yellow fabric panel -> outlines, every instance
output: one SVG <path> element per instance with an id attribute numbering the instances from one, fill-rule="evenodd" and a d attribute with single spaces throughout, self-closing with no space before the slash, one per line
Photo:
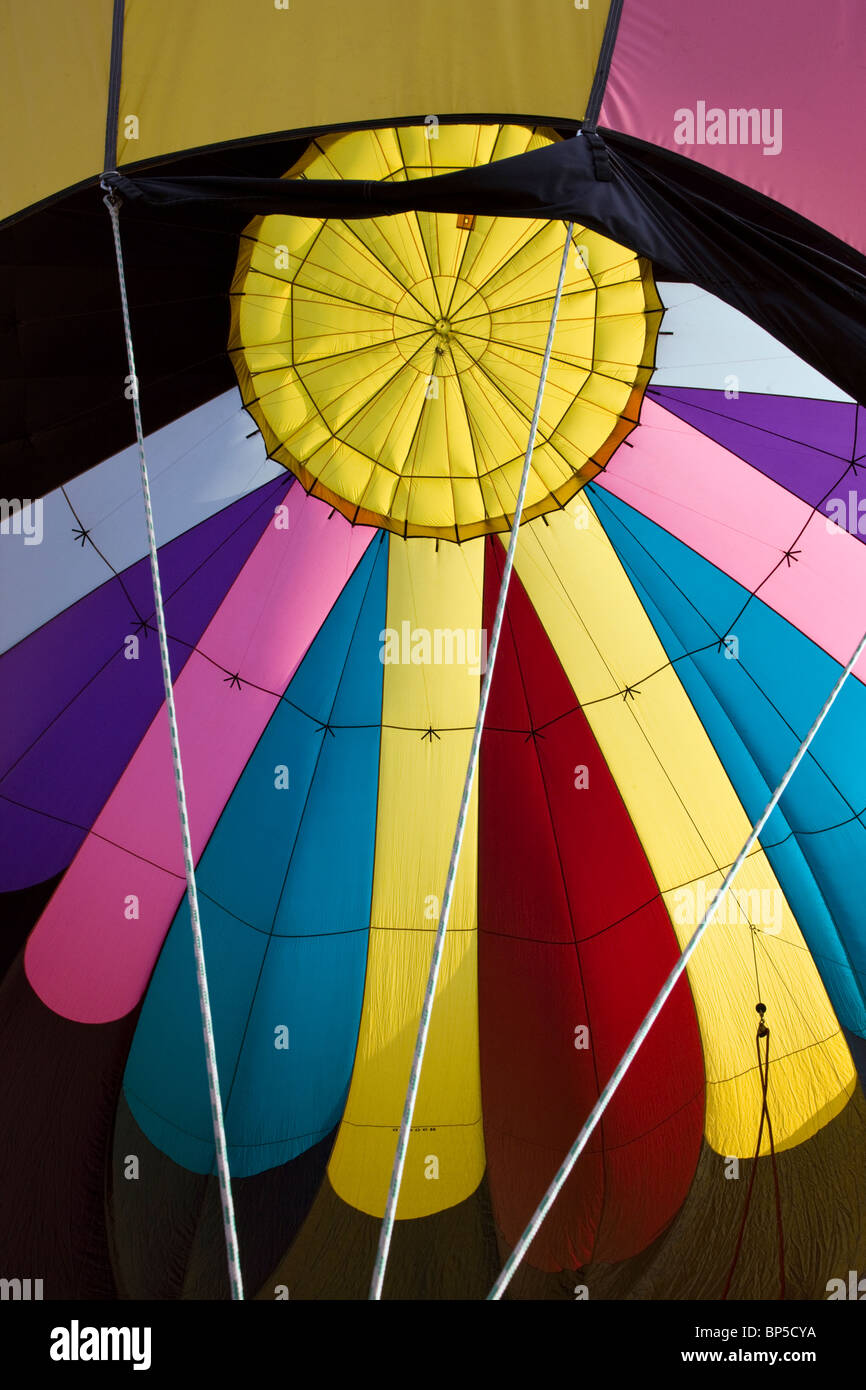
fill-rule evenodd
<path id="1" fill-rule="evenodd" d="M 121 94 L 120 161 L 127 163 L 194 148 L 263 135 L 432 115 L 479 114 L 582 118 L 609 9 L 606 0 L 597 0 L 580 11 L 568 0 L 553 6 L 546 0 L 448 0 L 408 5 L 397 0 L 288 0 L 284 10 L 270 0 L 208 0 L 208 4 L 158 0 L 126 0 L 126 36 Z M 139 140 L 123 139 L 123 115 L 139 116 Z M 34 6 L 32 25 L 45 24 L 44 8 Z M 60 53 L 56 30 L 52 32 L 53 51 Z M 70 25 L 81 7 L 70 8 Z"/>
<path id="2" fill-rule="evenodd" d="M 3 150 L 3 176 L 0 182 L 0 220 L 95 175 L 103 170 L 113 7 L 111 0 L 87 0 L 87 4 L 70 4 L 65 0 L 21 0 L 4 5 L 0 25 L 0 144 Z"/>
<path id="3" fill-rule="evenodd" d="M 363 1011 L 350 1095 L 328 1171 L 333 1188 L 347 1203 L 377 1217 L 383 1215 L 434 938 L 478 704 L 479 678 L 466 663 L 384 664 L 383 722 L 370 940 Z M 398 1210 L 399 1219 L 428 1215 L 459 1203 L 478 1187 L 485 1165 L 481 1118 L 476 947 L 477 796 L 472 796 Z M 406 542 L 390 537 L 387 626 L 402 637 L 402 623 L 408 622 L 406 654 L 425 654 L 407 640 L 412 631 L 442 632 L 439 657 L 464 655 L 454 632 L 481 628 L 483 540 L 456 547 L 421 538 Z M 439 732 L 439 738 L 421 738 L 428 726 Z M 424 1175 L 434 1169 L 430 1159 L 438 1160 L 438 1177 Z"/>
<path id="4" fill-rule="evenodd" d="M 561 223 L 479 216 L 468 230 L 453 216 L 420 213 L 347 222 L 272 215 L 252 220 L 245 232 L 232 289 L 231 351 L 246 404 L 263 433 L 270 455 L 295 472 L 306 488 L 358 521 L 372 521 L 400 534 L 460 539 L 510 527 L 563 249 Z M 610 456 L 620 437 L 619 423 L 649 379 L 661 311 L 649 268 L 632 253 L 589 229 L 575 229 L 525 502 L 527 518 L 562 505 Z M 321 137 L 291 171 L 291 177 L 405 180 L 499 158 L 550 143 L 555 133 L 539 128 L 443 126 L 434 140 L 419 129 L 364 131 Z"/>
<path id="5" fill-rule="evenodd" d="M 568 510 L 522 528 L 516 559 L 516 569 L 554 645 L 624 799 L 667 904 L 680 945 L 684 947 L 749 833 L 750 824 L 722 765 L 612 547 L 588 504 L 582 499 Z M 765 1002 L 771 1035 L 770 1106 L 776 1148 L 788 1148 L 811 1136 L 844 1108 L 857 1082 L 850 1055 L 810 953 L 763 850 L 756 847 L 736 879 L 719 920 L 710 926 L 687 968 L 703 1042 L 707 1083 L 706 1138 L 718 1153 L 743 1157 L 753 1155 L 762 1103 L 755 1044 L 757 1001 Z M 627 685 L 635 690 L 634 699 L 622 697 Z M 770 1151 L 765 1132 L 762 1153 Z"/>

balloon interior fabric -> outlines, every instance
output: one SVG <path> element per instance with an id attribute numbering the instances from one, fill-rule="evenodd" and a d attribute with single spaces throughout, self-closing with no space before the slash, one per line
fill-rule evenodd
<path id="1" fill-rule="evenodd" d="M 526 87 L 508 93 L 488 74 L 473 107 L 458 69 L 454 110 L 418 118 L 428 70 L 408 57 L 396 106 L 360 115 L 347 34 L 337 32 L 329 87 L 300 72 L 291 118 L 275 115 L 272 58 L 261 27 L 261 96 L 238 79 L 234 115 L 157 111 L 162 79 L 143 80 L 154 33 L 137 7 L 108 7 L 86 43 L 113 42 L 105 187 L 119 198 L 139 380 L 127 383 L 113 251 L 88 124 L 35 173 L 14 164 L 0 244 L 17 328 L 5 362 L 31 385 L 4 425 L 4 474 L 23 502 L 3 511 L 2 741 L 3 1073 L 3 1259 L 45 1271 L 46 1298 L 227 1298 L 229 1293 L 190 915 L 130 398 L 142 411 L 228 1155 L 246 1297 L 365 1298 L 373 1269 L 567 230 L 574 223 L 403 1178 L 384 1296 L 483 1299 L 866 630 L 863 218 L 827 196 L 824 217 L 777 174 L 637 135 L 629 106 L 649 84 L 632 0 L 587 16 L 573 107 L 545 105 L 539 53 L 527 29 Z M 866 925 L 866 657 L 857 663 L 520 1265 L 509 1298 L 820 1299 L 866 1261 Z M 130 91 L 140 96 L 142 159 L 118 140 Z M 224 68 L 229 0 L 219 0 L 205 45 Z M 465 41 L 478 71 L 484 25 L 473 17 Z M 549 90 L 566 90 L 554 45 Z"/>

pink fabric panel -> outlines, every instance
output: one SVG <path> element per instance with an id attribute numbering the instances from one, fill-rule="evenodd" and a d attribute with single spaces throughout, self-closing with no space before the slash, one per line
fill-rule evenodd
<path id="1" fill-rule="evenodd" d="M 695 159 L 783 203 L 866 252 L 866 184 L 862 172 L 862 132 L 866 118 L 866 17 L 862 0 L 831 0 L 817 6 L 813 0 L 726 0 L 719 4 L 688 0 L 625 0 L 600 122 L 606 126 Z M 686 108 L 695 111 L 700 100 L 709 108 L 767 110 L 768 129 L 774 111 L 781 111 L 781 149 L 777 154 L 763 153 L 763 143 L 682 145 L 674 139 L 675 111 Z"/>
<path id="2" fill-rule="evenodd" d="M 639 428 L 632 434 L 633 449 L 620 449 L 594 483 L 634 507 L 751 591 L 758 588 L 758 597 L 844 665 L 866 629 L 866 548 L 858 537 L 840 529 L 781 486 L 649 399 L 644 400 Z M 853 671 L 858 678 L 866 681 L 866 655 Z M 800 553 L 789 565 L 782 556 L 791 547 Z"/>
<path id="3" fill-rule="evenodd" d="M 283 692 L 375 532 L 355 526 L 296 486 L 287 498 L 290 526 L 281 530 L 271 521 L 174 686 L 194 854 L 197 859 L 276 705 L 275 692 Z M 109 1022 L 130 1012 L 142 997 L 164 938 L 186 888 L 166 712 L 163 706 L 29 938 L 24 956 L 27 975 L 37 995 L 55 1012 L 80 1022 Z M 225 670 L 240 674 L 241 690 L 226 683 Z"/>

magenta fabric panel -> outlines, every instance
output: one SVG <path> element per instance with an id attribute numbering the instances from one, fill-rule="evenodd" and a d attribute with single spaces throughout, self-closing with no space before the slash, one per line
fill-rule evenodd
<path id="1" fill-rule="evenodd" d="M 861 134 L 866 116 L 866 49 L 862 0 L 835 0 L 818 8 L 809 0 L 725 0 L 724 4 L 699 4 L 692 0 L 625 0 L 599 124 L 690 157 L 779 201 L 862 251 L 866 251 L 866 182 L 862 177 Z M 730 113 L 753 110 L 759 115 L 746 121 Z"/>
<path id="2" fill-rule="evenodd" d="M 352 526 L 325 504 L 296 490 L 292 492 L 288 530 L 271 523 L 176 681 L 175 693 L 194 854 L 198 857 L 280 697 L 375 532 Z M 62 1016 L 93 1024 L 120 1018 L 139 1003 L 169 925 L 186 888 L 166 713 L 163 705 L 30 937 L 25 958 L 28 979 L 43 1002 Z"/>

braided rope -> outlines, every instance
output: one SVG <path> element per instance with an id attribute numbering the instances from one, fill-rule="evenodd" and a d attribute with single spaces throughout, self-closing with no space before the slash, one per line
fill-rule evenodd
<path id="1" fill-rule="evenodd" d="M 856 663 L 866 647 L 865 631 L 855 650 L 836 682 L 815 721 L 800 745 L 784 776 L 748 836 L 741 850 L 712 901 L 703 919 L 685 948 L 605 1087 L 578 1136 L 513 1250 L 488 1296 L 488 1300 L 499 1300 L 559 1193 L 646 1037 L 665 1004 L 748 854 L 776 806 Z"/>
<path id="2" fill-rule="evenodd" d="M 476 770 L 483 728 L 530 469 L 573 231 L 573 223 L 569 223 L 562 258 L 520 484 L 491 636 L 466 775 L 433 950 L 388 1195 L 369 1296 L 371 1300 L 380 1300 L 385 1275 L 420 1077 L 428 1037 L 433 1004 L 441 963 L 459 861 Z"/>
<path id="3" fill-rule="evenodd" d="M 192 847 L 182 766 L 154 523 L 141 417 L 119 223 L 120 198 L 109 189 L 104 199 L 111 217 L 117 264 L 120 292 L 147 528 L 151 573 L 173 764 L 178 812 L 180 821 L 205 1051 L 229 1277 L 233 1300 L 243 1300 L 244 1295 L 232 1195 L 227 1147 L 206 970 Z"/>

